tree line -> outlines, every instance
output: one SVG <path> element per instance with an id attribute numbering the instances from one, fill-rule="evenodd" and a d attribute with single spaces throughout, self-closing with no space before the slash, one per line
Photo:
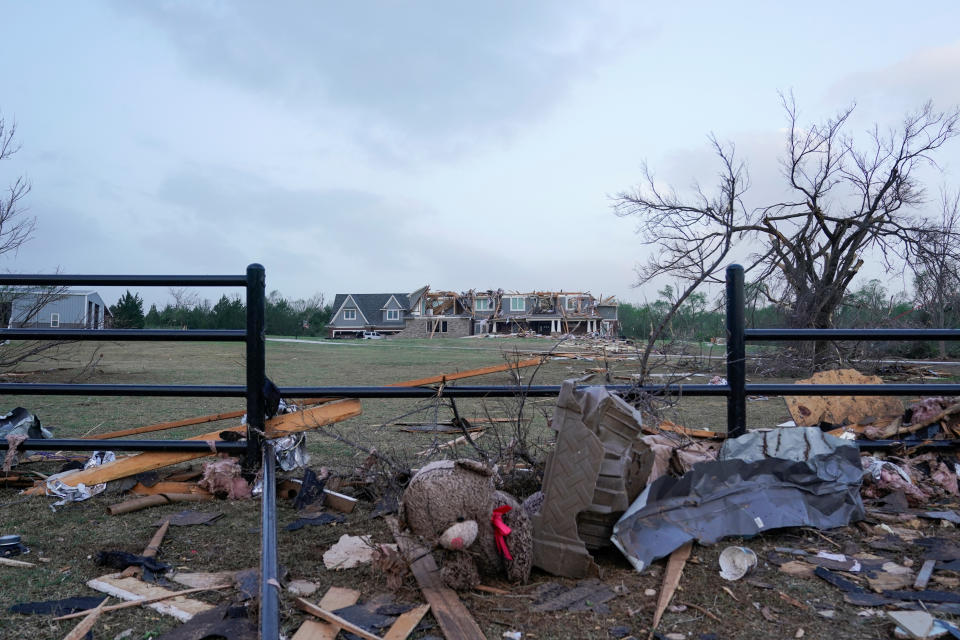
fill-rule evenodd
<path id="1" fill-rule="evenodd" d="M 181 329 L 243 329 L 246 325 L 246 305 L 237 295 L 231 296 L 224 295 L 213 305 L 208 299 L 200 300 L 182 290 L 171 291 L 173 301 L 167 303 L 162 309 L 153 304 L 145 314 L 141 295 L 127 290 L 110 309 L 114 328 Z M 304 299 L 288 299 L 275 290 L 268 295 L 265 302 L 265 320 L 267 331 L 273 335 L 316 336 L 323 335 L 332 314 L 331 306 L 325 304 L 323 293 Z"/>
<path id="2" fill-rule="evenodd" d="M 931 274 L 924 271 L 914 279 L 914 295 L 890 292 L 879 279 L 873 279 L 844 295 L 833 314 L 833 326 L 837 328 L 937 328 L 960 329 L 960 269 L 953 269 L 951 278 L 944 278 L 942 273 Z M 646 342 L 653 336 L 660 342 L 707 342 L 726 336 L 724 300 L 720 299 L 709 305 L 705 293 L 694 292 L 677 305 L 677 289 L 668 285 L 659 291 L 655 301 L 634 304 L 620 303 L 618 314 L 622 334 L 629 339 Z M 960 357 L 960 343 L 918 341 L 914 342 L 880 342 L 864 345 L 865 355 L 920 358 L 939 357 Z M 790 326 L 791 312 L 789 308 L 766 302 L 761 292 L 761 284 L 754 282 L 746 285 L 745 323 L 748 328 L 780 328 Z M 939 296 L 930 290 L 942 286 Z"/>

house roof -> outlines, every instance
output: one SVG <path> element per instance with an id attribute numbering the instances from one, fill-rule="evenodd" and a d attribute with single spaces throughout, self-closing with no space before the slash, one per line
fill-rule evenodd
<path id="1" fill-rule="evenodd" d="M 370 323 L 377 324 L 382 316 L 381 311 L 386 305 L 390 298 L 394 297 L 404 309 L 409 309 L 408 295 L 405 293 L 377 293 L 375 294 L 337 294 L 335 298 L 333 306 L 335 313 L 338 313 L 341 308 L 348 297 L 352 298 L 362 314 Z"/>

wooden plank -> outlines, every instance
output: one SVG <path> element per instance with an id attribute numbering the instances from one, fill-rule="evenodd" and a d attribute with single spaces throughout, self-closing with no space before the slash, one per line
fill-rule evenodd
<path id="1" fill-rule="evenodd" d="M 186 452 L 175 453 L 165 452 L 148 452 L 120 458 L 109 463 L 63 476 L 60 481 L 70 486 L 75 486 L 80 483 L 93 485 L 133 475 L 138 473 L 213 455 L 213 452 L 190 453 Z M 246 426 L 238 426 L 187 438 L 192 441 L 220 441 L 220 433 L 227 431 L 246 433 Z M 40 494 L 45 493 L 45 487 L 40 486 Z"/>
<path id="2" fill-rule="evenodd" d="M 265 421 L 265 433 L 267 438 L 275 438 L 312 429 L 360 415 L 362 411 L 360 399 L 343 399 L 300 411 L 280 415 Z"/>
<path id="3" fill-rule="evenodd" d="M 96 608 L 82 613 L 86 617 L 79 623 L 65 636 L 63 640 L 82 640 L 90 631 L 98 620 L 104 610 L 104 606 L 110 598 L 105 598 Z"/>
<path id="4" fill-rule="evenodd" d="M 61 478 L 62 482 L 70 486 L 75 486 L 80 483 L 93 485 L 184 462 L 213 455 L 213 451 L 208 452 L 190 453 L 148 452 L 126 457 L 91 469 L 78 471 Z M 309 412 L 313 424 L 305 427 L 309 429 L 320 424 L 327 424 L 359 413 L 359 400 L 351 399 L 323 405 L 307 411 L 284 415 L 270 420 L 277 420 Z M 192 441 L 218 441 L 223 431 L 246 433 L 246 426 L 238 426 L 187 438 Z M 291 428 L 281 428 L 278 434 L 292 433 L 303 429 Z"/>
<path id="5" fill-rule="evenodd" d="M 0 565 L 4 566 L 19 567 L 32 567 L 37 566 L 33 563 L 0 557 Z"/>
<path id="6" fill-rule="evenodd" d="M 234 418 L 239 418 L 245 415 L 246 411 L 243 410 L 203 416 L 145 426 L 86 436 L 80 439 L 109 439 L 144 433 L 166 430 L 182 427 Z"/>
<path id="7" fill-rule="evenodd" d="M 652 637 L 663 615 L 679 584 L 683 569 L 692 551 L 692 542 L 688 542 L 672 552 L 669 558 L 654 615 L 650 633 Z"/>
<path id="8" fill-rule="evenodd" d="M 915 582 L 913 588 L 917 590 L 925 590 L 934 570 L 937 560 L 929 559 L 925 560 L 918 574 Z"/>
<path id="9" fill-rule="evenodd" d="M 342 629 L 360 637 L 366 640 L 384 640 L 381 637 L 371 633 L 359 626 L 337 615 L 309 602 L 302 598 L 295 599 L 295 605 L 302 610 L 325 620 Z"/>
<path id="10" fill-rule="evenodd" d="M 326 489 L 324 489 L 324 505 L 344 513 L 352 513 L 358 501 L 358 499 Z"/>
<path id="11" fill-rule="evenodd" d="M 449 640 L 485 640 L 485 636 L 470 613 L 457 596 L 456 592 L 444 585 L 431 550 L 422 546 L 412 537 L 400 531 L 396 518 L 386 517 L 387 522 L 399 546 L 401 552 L 408 563 L 428 604 L 444 635 Z"/>
<path id="12" fill-rule="evenodd" d="M 392 625 L 384 636 L 384 640 L 405 640 L 417 625 L 430 608 L 429 603 L 415 608 L 400 615 Z"/>
<path id="13" fill-rule="evenodd" d="M 137 599 L 114 605 L 101 608 L 103 612 L 107 612 L 159 602 L 169 599 L 203 591 L 214 590 L 229 588 L 232 585 L 218 585 L 214 586 L 193 588 L 175 592 L 171 592 L 153 597 L 144 599 Z M 95 610 L 89 610 L 60 616 L 52 620 L 63 620 L 70 619 L 86 615 Z"/>
<path id="14" fill-rule="evenodd" d="M 171 599 L 166 598 L 147 605 L 152 609 L 164 614 L 170 615 L 183 622 L 189 621 L 194 615 L 213 609 L 215 606 L 196 600 L 190 599 L 162 587 L 143 582 L 135 578 L 122 578 L 117 574 L 110 574 L 90 580 L 86 584 L 91 588 L 128 601 L 138 601 L 162 596 L 171 595 Z"/>
<path id="15" fill-rule="evenodd" d="M 421 386 L 435 384 L 493 373 L 539 365 L 545 360 L 541 357 L 537 357 L 513 363 L 507 363 L 480 368 L 461 372 L 442 374 L 419 379 L 393 383 L 385 386 L 406 387 Z"/>
<path id="16" fill-rule="evenodd" d="M 305 620 L 291 640 L 335 640 L 340 628 L 325 621 Z M 356 590 L 338 587 L 330 587 L 318 604 L 326 610 L 335 611 L 356 604 L 361 594 Z"/>

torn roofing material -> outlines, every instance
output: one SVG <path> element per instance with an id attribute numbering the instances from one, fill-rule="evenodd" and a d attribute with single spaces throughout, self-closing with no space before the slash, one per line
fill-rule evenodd
<path id="1" fill-rule="evenodd" d="M 824 433 L 817 428 L 786 428 L 762 432 L 756 431 L 725 442 L 718 460 L 699 464 L 680 478 L 664 476 L 652 483 L 634 502 L 615 526 L 612 540 L 638 571 L 642 570 L 654 560 L 667 555 L 690 539 L 708 545 L 726 536 L 752 536 L 762 531 L 791 526 L 811 526 L 822 529 L 838 527 L 863 518 L 864 511 L 859 492 L 862 475 L 858 448 L 850 443 Z"/>

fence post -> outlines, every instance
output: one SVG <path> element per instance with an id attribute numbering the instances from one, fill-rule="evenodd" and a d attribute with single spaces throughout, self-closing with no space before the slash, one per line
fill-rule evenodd
<path id="1" fill-rule="evenodd" d="M 247 281 L 246 290 L 246 365 L 247 439 L 248 447 L 245 464 L 247 469 L 255 469 L 260 466 L 263 441 L 261 434 L 264 428 L 265 408 L 263 393 L 265 378 L 265 270 L 262 265 L 254 263 L 248 266 L 246 272 Z"/>
<path id="2" fill-rule="evenodd" d="M 744 269 L 740 264 L 732 264 L 727 267 L 726 274 L 727 376 L 729 392 L 727 399 L 727 437 L 737 437 L 746 433 L 745 361 L 745 343 L 744 326 L 745 322 Z"/>

